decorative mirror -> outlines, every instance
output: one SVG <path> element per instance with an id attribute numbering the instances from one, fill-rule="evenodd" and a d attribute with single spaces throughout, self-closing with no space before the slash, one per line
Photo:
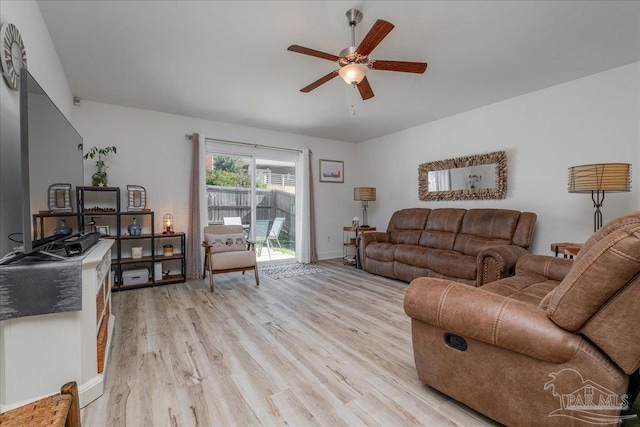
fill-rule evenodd
<path id="1" fill-rule="evenodd" d="M 490 153 L 462 157 L 420 164 L 419 169 L 419 199 L 423 201 L 454 200 L 475 200 L 502 199 L 506 197 L 507 181 L 506 154 L 504 150 Z"/>

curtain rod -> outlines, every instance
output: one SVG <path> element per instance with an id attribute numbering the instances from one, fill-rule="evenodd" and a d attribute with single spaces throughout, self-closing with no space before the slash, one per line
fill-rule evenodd
<path id="1" fill-rule="evenodd" d="M 224 143 L 229 144 L 235 144 L 253 147 L 254 148 L 263 148 L 275 150 L 288 151 L 302 153 L 302 150 L 298 149 L 294 149 L 277 147 L 266 145 L 250 143 L 234 141 L 230 140 L 225 140 L 213 138 L 209 138 L 205 137 L 205 141 L 214 142 Z M 185 139 L 193 140 L 193 134 L 185 134 Z"/>

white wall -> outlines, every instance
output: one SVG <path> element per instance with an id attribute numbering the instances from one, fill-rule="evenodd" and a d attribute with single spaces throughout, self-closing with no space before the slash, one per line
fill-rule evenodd
<path id="1" fill-rule="evenodd" d="M 107 158 L 109 185 L 121 187 L 122 206 L 126 208 L 126 185 L 133 184 L 145 187 L 148 199 L 147 207 L 156 212 L 156 229 L 161 226 L 162 214 L 171 212 L 175 218 L 175 231 L 187 231 L 191 150 L 191 141 L 185 139 L 184 135 L 198 132 L 212 138 L 290 148 L 311 148 L 313 157 L 313 178 L 315 198 L 317 248 L 320 259 L 342 257 L 342 227 L 348 224 L 354 215 L 352 195 L 356 174 L 356 145 L 342 142 L 271 131 L 144 110 L 86 101 L 82 101 L 80 106 L 75 108 L 76 127 L 84 139 L 85 149 L 115 145 L 119 151 Z M 344 160 L 345 164 L 345 184 L 318 183 L 318 159 Z M 90 176 L 95 170 L 95 162 L 88 159 L 85 163 L 85 183 L 90 186 Z"/>
<path id="2" fill-rule="evenodd" d="M 35 1 L 3 1 L 0 10 L 0 23 L 13 23 L 19 30 L 24 42 L 29 71 L 69 120 L 73 121 L 71 115 L 73 103 L 70 87 L 39 9 Z M 10 251 L 16 244 L 8 240 L 8 234 L 22 232 L 21 210 L 16 207 L 16 201 L 20 199 L 22 194 L 20 170 L 19 92 L 10 89 L 3 78 L 0 84 L 0 250 L 0 257 Z"/>
<path id="3" fill-rule="evenodd" d="M 377 201 L 369 203 L 369 223 L 385 229 L 394 210 L 409 207 L 493 207 L 535 212 L 538 216 L 532 249 L 534 253 L 549 254 L 550 242 L 567 241 L 582 242 L 593 233 L 593 204 L 589 195 L 567 193 L 567 168 L 575 165 L 606 162 L 627 162 L 632 164 L 632 177 L 638 173 L 640 162 L 640 62 L 586 77 L 366 142 L 358 144 L 362 175 L 357 184 L 377 187 Z M 421 202 L 418 198 L 418 167 L 421 163 L 489 152 L 506 150 L 508 167 L 508 187 L 506 200 L 444 202 Z M 636 177 L 631 193 L 606 193 L 603 209 L 604 223 L 622 214 L 640 209 L 640 192 Z"/>

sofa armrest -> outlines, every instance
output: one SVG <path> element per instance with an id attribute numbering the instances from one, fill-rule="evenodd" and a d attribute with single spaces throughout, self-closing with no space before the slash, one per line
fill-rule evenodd
<path id="1" fill-rule="evenodd" d="M 573 260 L 569 259 L 548 256 L 528 254 L 521 257 L 516 264 L 516 274 L 525 272 L 537 274 L 553 280 L 562 281 L 570 270 L 573 264 Z"/>
<path id="2" fill-rule="evenodd" d="M 366 246 L 369 242 L 389 242 L 390 238 L 389 234 L 385 232 L 377 232 L 366 232 L 358 234 L 358 245 Z"/>
<path id="3" fill-rule="evenodd" d="M 407 290 L 404 301 L 404 307 L 406 314 L 416 321 L 420 321 L 437 327 L 454 334 L 500 347 L 552 363 L 561 363 L 570 360 L 579 348 L 582 338 L 559 327 L 549 319 L 545 311 L 529 304 L 460 283 L 442 279 L 421 277 L 412 281 Z"/>
<path id="4" fill-rule="evenodd" d="M 368 244 L 372 242 L 390 242 L 390 235 L 385 232 L 365 232 L 358 235 L 356 244 L 357 244 L 358 257 L 358 261 L 359 267 L 366 270 L 366 260 L 365 249 Z"/>
<path id="5" fill-rule="evenodd" d="M 512 276 L 515 272 L 515 267 L 519 258 L 528 253 L 526 249 L 516 245 L 501 245 L 491 247 L 481 250 L 477 257 L 477 271 L 476 286 L 481 286 L 487 283 L 495 281 L 505 277 Z"/>

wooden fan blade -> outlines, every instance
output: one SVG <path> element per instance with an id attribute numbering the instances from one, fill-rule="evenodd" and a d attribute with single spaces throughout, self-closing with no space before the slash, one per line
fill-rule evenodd
<path id="1" fill-rule="evenodd" d="M 357 86 L 363 100 L 371 99 L 374 95 L 371 87 L 366 77 L 366 75 L 364 78 Z"/>
<path id="2" fill-rule="evenodd" d="M 338 56 L 316 50 L 304 47 L 297 45 L 290 45 L 287 50 L 294 52 L 303 54 L 320 58 L 325 59 L 336 62 L 340 59 Z"/>
<path id="3" fill-rule="evenodd" d="M 367 34 L 358 47 L 355 52 L 359 55 L 364 56 L 368 56 L 374 49 L 387 35 L 394 27 L 394 25 L 386 21 L 382 20 L 377 20 Z"/>
<path id="4" fill-rule="evenodd" d="M 338 76 L 338 70 L 336 70 L 332 72 L 317 80 L 305 87 L 300 90 L 302 92 L 307 93 L 313 90 L 323 84 L 327 82 L 337 76 Z"/>
<path id="5" fill-rule="evenodd" d="M 416 62 L 394 61 L 376 60 L 371 64 L 371 68 L 376 70 L 404 72 L 421 74 L 424 73 L 427 67 L 427 63 Z"/>

